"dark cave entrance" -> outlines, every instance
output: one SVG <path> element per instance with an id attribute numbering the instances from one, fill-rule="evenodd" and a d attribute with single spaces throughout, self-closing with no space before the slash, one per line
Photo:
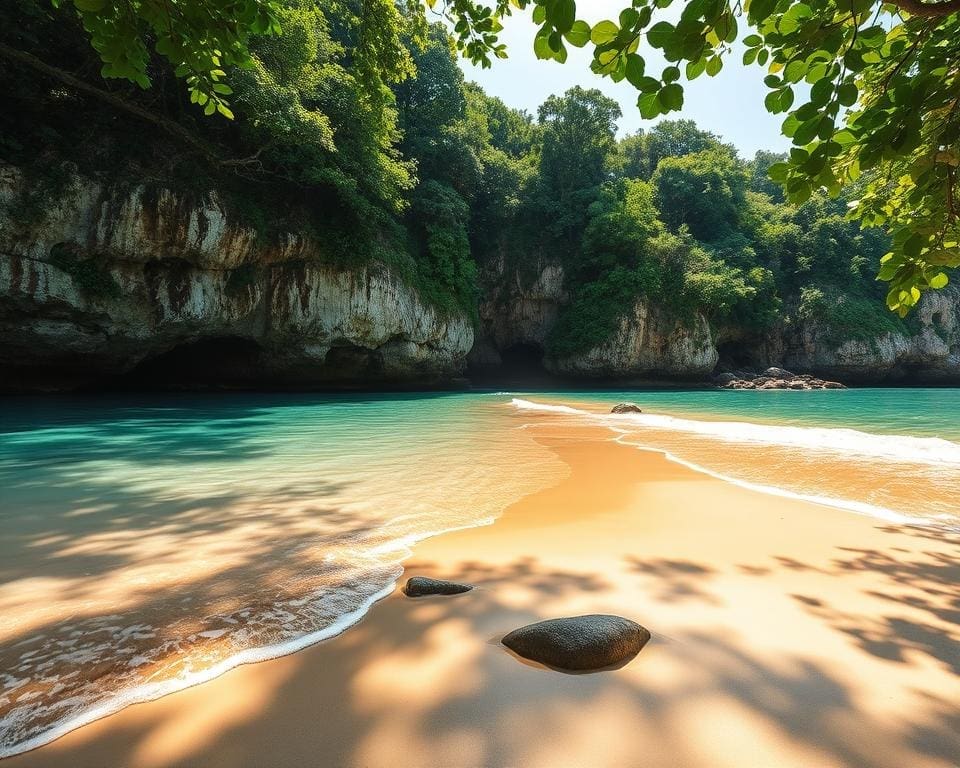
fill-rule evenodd
<path id="1" fill-rule="evenodd" d="M 764 367 L 752 352 L 749 344 L 740 339 L 739 341 L 729 341 L 717 344 L 717 350 L 719 355 L 716 370 L 723 371 L 748 371 L 755 370 L 760 366 Z"/>
<path id="2" fill-rule="evenodd" d="M 167 351 L 142 361 L 112 383 L 121 388 L 152 389 L 180 389 L 245 387 L 265 379 L 261 364 L 261 348 L 256 342 L 242 337 L 226 336 L 179 344 Z"/>
<path id="3" fill-rule="evenodd" d="M 497 378 L 517 384 L 526 384 L 537 383 L 552 380 L 551 376 L 544 367 L 544 350 L 541 344 L 522 342 L 505 347 L 500 353 L 501 364 L 497 372 Z"/>

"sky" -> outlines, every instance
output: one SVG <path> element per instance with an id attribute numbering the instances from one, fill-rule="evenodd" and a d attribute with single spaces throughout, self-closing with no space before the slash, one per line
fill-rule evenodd
<path id="1" fill-rule="evenodd" d="M 569 57 L 565 64 L 538 60 L 533 53 L 533 40 L 536 29 L 527 12 L 516 12 L 507 22 L 500 38 L 507 46 L 510 58 L 496 61 L 486 71 L 461 58 L 461 66 L 467 79 L 480 84 L 488 94 L 499 97 L 509 106 L 524 109 L 535 115 L 538 107 L 549 95 L 562 93 L 574 85 L 599 89 L 620 104 L 623 115 L 619 122 L 620 135 L 632 134 L 640 127 L 647 129 L 662 118 L 652 121 L 642 120 L 636 105 L 637 91 L 625 81 L 616 83 L 591 73 L 592 45 L 579 50 L 568 45 Z M 724 57 L 724 69 L 714 78 L 703 75 L 690 84 L 683 80 L 685 99 L 682 111 L 670 113 L 667 119 L 688 118 L 737 147 L 743 157 L 750 158 L 759 149 L 785 151 L 791 143 L 781 135 L 780 128 L 784 115 L 769 115 L 762 104 L 768 89 L 763 85 L 764 69 L 755 65 L 748 67 L 742 64 L 742 50 Z M 592 23 L 607 18 L 615 20 L 620 10 L 630 3 L 625 0 L 582 0 L 578 5 L 578 16 Z M 658 74 L 666 64 L 659 51 L 642 45 L 640 52 L 646 60 L 646 71 Z"/>

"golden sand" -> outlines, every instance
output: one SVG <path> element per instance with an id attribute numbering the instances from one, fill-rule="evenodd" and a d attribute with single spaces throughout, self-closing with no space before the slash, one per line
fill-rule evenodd
<path id="1" fill-rule="evenodd" d="M 457 597 L 409 599 L 396 592 L 340 637 L 285 658 L 235 669 L 217 680 L 105 718 L 36 751 L 4 761 L 4 767 L 313 766 L 593 768 L 642 766 L 919 768 L 960 764 L 960 540 L 929 529 L 893 526 L 838 510 L 749 491 L 669 462 L 660 455 L 616 444 L 603 429 L 551 426 L 539 429 L 537 438 L 570 468 L 566 480 L 515 503 L 494 525 L 441 536 L 418 544 L 406 572 L 467 581 L 478 588 Z M 654 638 L 636 659 L 618 670 L 567 675 L 520 661 L 498 644 L 503 634 L 532 620 L 585 613 L 616 613 L 649 627 Z"/>

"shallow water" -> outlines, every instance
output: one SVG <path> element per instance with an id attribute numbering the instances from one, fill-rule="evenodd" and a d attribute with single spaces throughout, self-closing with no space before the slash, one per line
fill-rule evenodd
<path id="1" fill-rule="evenodd" d="M 340 632 L 392 587 L 412 542 L 440 532 L 490 522 L 512 502 L 563 477 L 564 466 L 535 441 L 538 425 L 560 421 L 601 424 L 619 441 L 665 452 L 687 464 L 752 487 L 816 499 L 881 519 L 954 525 L 960 496 L 960 389 L 813 392 L 552 392 L 345 396 L 239 395 L 65 399 L 9 399 L 0 403 L 0 617 L 0 757 L 33 746 L 109 711 L 208 679 L 237 664 L 279 655 Z M 627 399 L 638 402 L 646 412 L 639 416 L 609 416 L 610 404 Z"/>

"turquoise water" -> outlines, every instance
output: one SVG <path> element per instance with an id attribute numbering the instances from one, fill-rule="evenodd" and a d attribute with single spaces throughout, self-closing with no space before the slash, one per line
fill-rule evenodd
<path id="1" fill-rule="evenodd" d="M 637 403 L 647 410 L 681 416 L 758 421 L 770 424 L 854 429 L 871 433 L 935 437 L 960 442 L 960 388 L 873 388 L 866 389 L 793 391 L 708 390 L 640 391 L 529 392 L 530 400 L 545 397 L 557 402 L 576 400 L 613 404 L 627 400 Z"/>
<path id="2" fill-rule="evenodd" d="M 867 389 L 828 392 L 606 391 L 329 396 L 295 395 L 224 395 L 63 399 L 10 399 L 0 402 L 0 617 L 0 757 L 39 744 L 106 713 L 210 678 L 240 663 L 281 655 L 344 630 L 392 587 L 413 542 L 444 531 L 491 522 L 511 503 L 562 478 L 566 467 L 535 440 L 543 424 L 594 424 L 623 444 L 660 451 L 689 466 L 770 493 L 803 497 L 885 521 L 954 526 L 960 497 L 960 389 Z M 640 416 L 610 416 L 610 405 L 621 400 L 635 400 L 645 411 Z"/>

